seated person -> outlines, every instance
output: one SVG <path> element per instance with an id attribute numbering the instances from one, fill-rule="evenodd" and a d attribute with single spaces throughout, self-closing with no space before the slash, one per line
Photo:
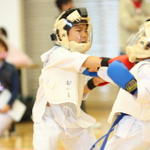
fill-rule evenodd
<path id="1" fill-rule="evenodd" d="M 8 50 L 8 46 L 7 41 L 4 36 L 0 34 L 0 135 L 2 135 L 5 130 L 8 129 L 13 122 L 13 119 L 8 113 L 11 109 L 14 102 L 17 97 L 19 90 L 19 82 L 18 73 L 16 69 L 13 65 L 10 64 L 5 61 L 7 54 Z"/>

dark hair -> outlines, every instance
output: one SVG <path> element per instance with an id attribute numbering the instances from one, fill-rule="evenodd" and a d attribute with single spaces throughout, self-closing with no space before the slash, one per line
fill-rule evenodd
<path id="1" fill-rule="evenodd" d="M 7 38 L 8 36 L 6 29 L 2 27 L 0 27 L 0 33 Z"/>
<path id="2" fill-rule="evenodd" d="M 72 0 L 56 0 L 55 3 L 58 9 L 61 10 L 62 10 L 62 5 L 66 4 L 70 2 L 72 2 Z"/>

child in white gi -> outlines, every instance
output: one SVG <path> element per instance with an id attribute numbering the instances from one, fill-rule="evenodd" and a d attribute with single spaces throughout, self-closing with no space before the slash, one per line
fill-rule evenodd
<path id="1" fill-rule="evenodd" d="M 80 73 L 82 67 L 88 68 L 90 72 L 91 71 L 97 71 L 97 68 L 100 67 L 100 61 L 99 57 L 91 56 L 82 53 L 86 52 L 90 48 L 91 42 L 90 34 L 91 34 L 89 19 L 85 8 L 73 8 L 75 9 L 70 9 L 62 13 L 58 18 L 55 23 L 54 30 L 54 34 L 51 35 L 52 39 L 56 41 L 56 45 L 51 49 L 47 52 L 42 55 L 41 58 L 44 64 L 41 75 L 39 79 L 39 87 L 35 103 L 33 110 L 34 132 L 33 139 L 34 150 L 56 150 L 59 139 L 62 141 L 66 150 L 89 150 L 91 146 L 95 141 L 95 137 L 91 130 L 91 126 L 95 123 L 95 119 L 90 116 L 86 114 L 80 109 L 80 105 L 82 100 L 84 96 L 84 86 L 86 82 L 85 76 Z"/>
<path id="2" fill-rule="evenodd" d="M 105 150 L 150 150 L 150 20 L 147 20 L 136 35 L 135 36 L 135 37 L 131 39 L 130 44 L 127 48 L 126 50 L 128 55 L 131 62 L 136 62 L 136 64 L 131 70 L 131 72 L 134 76 L 137 81 L 137 95 L 132 95 L 123 89 L 120 89 L 120 90 L 116 99 L 109 117 L 109 122 L 112 122 L 120 113 L 124 113 L 127 114 L 120 121 L 116 127 L 113 137 L 107 142 Z M 99 75 L 103 75 L 100 72 Z M 105 79 L 107 78 L 106 76 Z"/>

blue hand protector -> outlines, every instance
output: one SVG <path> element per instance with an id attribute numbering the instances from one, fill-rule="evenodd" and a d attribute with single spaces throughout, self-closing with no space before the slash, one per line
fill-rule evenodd
<path id="1" fill-rule="evenodd" d="M 137 82 L 133 75 L 131 74 L 124 64 L 119 61 L 115 61 L 111 63 L 108 68 L 107 72 L 109 77 L 120 87 L 124 89 L 133 95 L 137 93 Z"/>
<path id="2" fill-rule="evenodd" d="M 94 77 L 98 77 L 97 72 L 90 72 L 86 69 L 81 73 L 87 76 Z"/>

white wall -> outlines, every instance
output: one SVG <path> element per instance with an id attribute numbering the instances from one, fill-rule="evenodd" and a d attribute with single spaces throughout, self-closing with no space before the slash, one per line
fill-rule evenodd
<path id="1" fill-rule="evenodd" d="M 89 52 L 91 55 L 104 56 L 111 57 L 118 56 L 119 54 L 119 48 L 118 31 L 119 27 L 118 26 L 118 15 L 119 1 L 117 0 L 74 0 L 75 3 L 77 7 L 86 7 L 88 11 L 91 21 L 93 28 L 93 41 L 91 49 Z"/>
<path id="2" fill-rule="evenodd" d="M 21 0 L 0 0 L 0 27 L 4 27 L 8 31 L 9 41 L 14 45 L 20 49 L 22 49 L 22 42 L 21 38 L 22 40 L 21 33 L 22 35 L 21 28 L 21 21 L 22 23 L 21 16 Z"/>

